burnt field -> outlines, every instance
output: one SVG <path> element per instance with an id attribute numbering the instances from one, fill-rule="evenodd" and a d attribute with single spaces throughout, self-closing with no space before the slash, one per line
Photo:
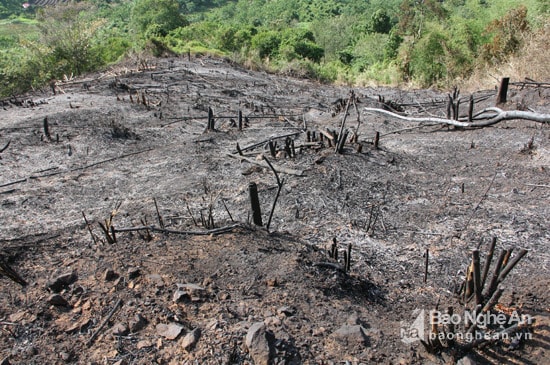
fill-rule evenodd
<path id="1" fill-rule="evenodd" d="M 514 119 L 483 128 L 460 128 L 434 123 L 406 122 L 364 108 L 391 109 L 410 116 L 445 117 L 448 94 L 432 90 L 402 90 L 387 88 L 353 88 L 339 87 L 247 70 L 220 59 L 201 58 L 191 59 L 158 59 L 156 64 L 123 67 L 58 83 L 55 96 L 50 88 L 4 100 L 0 112 L 0 260 L 28 283 L 24 288 L 4 275 L 0 277 L 0 358 L 6 364 L 77 363 L 90 364 L 332 364 L 348 363 L 439 364 L 460 362 L 528 364 L 548 363 L 550 342 L 548 294 L 549 274 L 550 161 L 548 124 Z M 475 344 L 402 342 L 404 323 L 413 323 L 418 309 L 461 312 L 475 303 L 462 304 L 459 287 L 466 281 L 473 251 L 478 249 L 483 270 L 492 242 L 496 243 L 486 282 L 487 291 L 501 251 L 512 249 L 506 264 L 526 250 L 526 254 L 502 281 L 502 294 L 490 309 L 508 314 L 516 312 L 535 318 L 535 322 L 513 333 L 527 336 Z M 503 109 L 550 113 L 550 89 L 541 85 L 512 85 Z M 473 92 L 476 111 L 495 104 L 496 90 Z M 254 224 L 249 189 L 251 183 L 256 184 L 263 226 Z M 337 152 L 335 144 L 344 132 L 348 136 Z"/>

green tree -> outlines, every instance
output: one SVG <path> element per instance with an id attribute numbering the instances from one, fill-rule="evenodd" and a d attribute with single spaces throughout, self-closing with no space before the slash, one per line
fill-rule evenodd
<path id="1" fill-rule="evenodd" d="M 385 34 L 389 33 L 393 26 L 390 18 L 385 9 L 379 9 L 372 14 L 370 24 L 371 31 L 377 33 L 381 33 Z"/>
<path id="2" fill-rule="evenodd" d="M 36 17 L 40 22 L 38 26 L 41 32 L 41 45 L 30 46 L 34 49 L 36 57 L 41 58 L 51 70 L 54 76 L 58 76 L 63 73 L 72 73 L 79 74 L 93 69 L 102 63 L 100 52 L 95 36 L 104 24 L 102 19 L 91 20 L 84 17 L 85 11 L 90 11 L 90 5 L 83 3 L 70 3 L 43 8 Z"/>
<path id="3" fill-rule="evenodd" d="M 130 16 L 131 23 L 142 37 L 147 38 L 158 36 L 164 37 L 171 31 L 179 27 L 187 25 L 187 21 L 180 12 L 180 6 L 176 0 L 137 0 L 132 8 Z"/>

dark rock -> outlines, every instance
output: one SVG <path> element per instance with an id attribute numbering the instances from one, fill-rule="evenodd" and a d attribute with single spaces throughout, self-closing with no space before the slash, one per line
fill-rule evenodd
<path id="1" fill-rule="evenodd" d="M 135 316 L 129 323 L 130 331 L 133 333 L 137 332 L 146 327 L 147 323 L 148 323 L 145 317 L 138 313 Z"/>
<path id="2" fill-rule="evenodd" d="M 141 274 L 140 269 L 138 268 L 133 267 L 128 269 L 128 276 L 129 280 L 132 280 L 140 276 Z"/>
<path id="3" fill-rule="evenodd" d="M 70 307 L 70 305 L 68 301 L 59 294 L 53 294 L 48 298 L 47 302 L 52 305 L 56 306 L 65 307 Z"/>
<path id="4" fill-rule="evenodd" d="M 112 281 L 117 279 L 118 277 L 119 279 L 119 274 L 114 271 L 113 269 L 107 269 L 104 273 L 103 277 L 105 281 Z"/>
<path id="5" fill-rule="evenodd" d="M 55 293 L 58 293 L 65 288 L 72 284 L 78 280 L 78 277 L 76 273 L 72 272 L 68 273 L 66 273 L 59 276 L 54 279 L 47 284 L 48 289 Z"/>

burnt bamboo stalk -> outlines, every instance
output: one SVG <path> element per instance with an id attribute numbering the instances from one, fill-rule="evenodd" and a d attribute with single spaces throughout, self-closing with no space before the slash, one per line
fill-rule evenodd
<path id="1" fill-rule="evenodd" d="M 51 135 L 49 130 L 49 126 L 48 119 L 46 116 L 43 121 L 43 125 L 44 133 L 47 139 L 50 140 L 51 140 Z"/>
<path id="2" fill-rule="evenodd" d="M 343 134 L 348 113 L 351 102 L 352 102 L 353 94 L 352 94 L 348 100 L 342 121 L 339 136 L 340 139 L 335 143 L 336 145 L 335 152 L 337 153 L 341 153 L 341 148 L 343 148 L 339 145 L 341 144 L 341 140 L 345 140 L 344 134 Z M 343 147 L 343 142 L 342 145 Z"/>
<path id="3" fill-rule="evenodd" d="M 487 312 L 497 304 L 500 298 L 504 291 L 504 287 L 498 287 L 491 297 L 485 305 L 482 310 L 483 313 Z"/>
<path id="4" fill-rule="evenodd" d="M 498 278 L 498 283 L 501 283 L 521 259 L 526 255 L 528 251 L 525 249 L 521 249 L 518 253 L 503 269 L 500 274 Z"/>
<path id="5" fill-rule="evenodd" d="M 473 120 L 474 101 L 473 95 L 470 95 L 469 103 L 468 116 L 468 121 L 470 124 Z"/>
<path id="6" fill-rule="evenodd" d="M 427 281 L 428 274 L 429 260 L 429 249 L 427 248 L 425 252 L 425 262 L 424 279 L 424 283 L 428 282 Z"/>
<path id="7" fill-rule="evenodd" d="M 374 141 L 374 148 L 377 149 L 379 148 L 379 144 L 380 134 L 378 131 L 376 131 Z"/>
<path id="8" fill-rule="evenodd" d="M 191 217 L 195 226 L 198 226 L 197 222 L 193 215 L 191 211 L 188 203 L 186 201 L 186 204 L 187 210 Z"/>
<path id="9" fill-rule="evenodd" d="M 349 259 L 347 252 L 348 251 L 343 251 L 344 265 L 344 272 L 347 272 L 347 270 Z"/>
<path id="10" fill-rule="evenodd" d="M 106 226 L 103 223 L 99 222 L 98 223 L 100 227 L 103 231 L 105 235 L 106 239 L 109 244 L 113 244 L 114 242 L 111 236 L 110 237 L 110 233 Z"/>
<path id="11" fill-rule="evenodd" d="M 264 159 L 269 166 L 273 172 L 276 178 L 278 188 L 275 199 L 274 200 L 270 214 L 266 228 L 268 232 L 276 205 L 277 202 L 284 183 L 284 179 L 280 180 L 279 176 L 272 164 L 268 160 L 264 155 Z"/>
<path id="12" fill-rule="evenodd" d="M 350 243 L 348 243 L 347 252 L 347 261 L 346 270 L 348 273 L 351 269 L 351 256 L 352 244 Z"/>
<path id="13" fill-rule="evenodd" d="M 447 119 L 451 119 L 452 115 L 451 113 L 453 109 L 452 107 L 453 103 L 453 100 L 450 94 L 448 94 L 448 99 L 447 104 L 446 115 Z"/>
<path id="14" fill-rule="evenodd" d="M 251 207 L 254 225 L 263 226 L 262 218 L 261 213 L 261 208 L 260 206 L 258 192 L 256 183 L 252 182 L 250 182 L 249 187 L 249 193 L 251 205 Z"/>
<path id="15" fill-rule="evenodd" d="M 95 235 L 94 235 L 89 222 L 84 212 L 82 212 L 83 217 L 86 224 L 88 230 L 92 238 L 93 242 L 93 243 L 97 245 L 97 241 Z"/>
<path id="16" fill-rule="evenodd" d="M 506 250 L 506 254 L 505 256 L 502 264 L 502 268 L 506 267 L 506 266 L 508 263 L 512 253 L 513 249 L 514 248 L 509 248 L 511 249 Z"/>
<path id="17" fill-rule="evenodd" d="M 113 242 L 113 243 L 117 243 L 116 235 L 114 226 L 111 225 L 110 227 L 111 235 Z"/>
<path id="18" fill-rule="evenodd" d="M 225 199 L 221 199 L 222 202 L 224 206 L 226 211 L 228 214 L 230 218 L 233 223 L 235 222 L 224 200 Z"/>
<path id="19" fill-rule="evenodd" d="M 154 203 L 156 211 L 159 224 L 159 226 L 163 229 L 165 228 L 163 220 L 159 210 L 158 205 L 156 199 L 157 198 L 153 198 Z"/>
<path id="20" fill-rule="evenodd" d="M 470 264 L 468 267 L 467 273 L 464 286 L 464 303 L 468 303 L 471 298 L 472 294 L 474 290 L 473 283 L 474 278 L 473 277 L 473 264 Z"/>
<path id="21" fill-rule="evenodd" d="M 486 281 L 494 253 L 495 248 L 496 246 L 497 238 L 493 237 L 490 245 L 488 254 L 485 263 L 481 279 L 481 288 L 483 289 Z"/>
<path id="22" fill-rule="evenodd" d="M 455 326 L 453 322 L 454 321 L 448 321 L 450 322 L 448 326 L 448 333 L 452 334 L 448 340 L 449 344 L 449 345 L 451 348 L 454 343 Z M 450 319 L 451 318 L 453 317 L 453 307 L 449 306 L 447 310 L 447 313 Z"/>
<path id="23" fill-rule="evenodd" d="M 340 135 L 340 140 L 339 138 L 338 143 L 336 151 L 341 154 L 343 151 L 346 140 L 349 134 L 349 132 L 347 129 L 344 133 L 343 131 L 343 135 Z"/>
<path id="24" fill-rule="evenodd" d="M 454 119 L 458 121 L 459 117 L 460 100 L 461 99 L 457 99 L 455 107 L 456 108 L 455 117 Z"/>
<path id="25" fill-rule="evenodd" d="M 274 158 L 276 157 L 276 146 L 274 142 L 273 141 L 269 141 L 268 144 L 271 156 Z"/>
<path id="26" fill-rule="evenodd" d="M 238 115 L 238 130 L 241 131 L 242 131 L 243 121 L 242 112 L 243 111 L 239 110 Z"/>
<path id="27" fill-rule="evenodd" d="M 209 107 L 208 112 L 208 121 L 207 130 L 213 131 L 215 126 L 215 123 L 213 115 L 213 111 L 211 107 Z"/>
<path id="28" fill-rule="evenodd" d="M 480 261 L 479 250 L 472 250 L 472 259 L 474 286 L 475 302 L 476 306 L 481 304 L 482 300 L 482 292 L 480 272 Z"/>
<path id="29" fill-rule="evenodd" d="M 483 295 L 485 298 L 490 297 L 495 293 L 493 292 L 497 289 L 498 283 L 498 278 L 500 274 L 503 264 L 504 258 L 506 254 L 506 250 L 502 250 L 500 254 L 495 266 L 493 275 L 490 283 L 486 291 Z"/>

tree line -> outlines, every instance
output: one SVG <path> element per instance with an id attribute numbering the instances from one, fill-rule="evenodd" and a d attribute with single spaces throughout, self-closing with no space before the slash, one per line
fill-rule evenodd
<path id="1" fill-rule="evenodd" d="M 518 51 L 527 37 L 548 22 L 550 11 L 547 0 L 516 1 L 512 0 L 284 0 L 143 0 L 71 1 L 52 6 L 23 8 L 19 1 L 6 0 L 0 6 L 0 57 L 0 94 L 5 95 L 21 92 L 69 74 L 80 74 L 117 62 L 130 54 L 147 51 L 153 55 L 193 53 L 226 56 L 244 65 L 297 76 L 313 78 L 323 82 L 396 84 L 407 82 L 420 86 L 441 85 L 468 76 L 478 67 L 505 62 L 508 57 Z"/>

